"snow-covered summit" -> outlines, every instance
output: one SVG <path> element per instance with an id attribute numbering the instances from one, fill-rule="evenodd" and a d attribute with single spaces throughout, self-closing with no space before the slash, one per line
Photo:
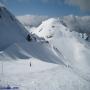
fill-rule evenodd
<path id="1" fill-rule="evenodd" d="M 61 59 L 56 56 L 52 49 L 51 45 L 48 45 L 50 44 L 46 41 L 44 40 L 46 39 L 37 38 L 39 37 L 30 34 L 18 21 L 7 9 L 8 8 L 3 7 L 2 9 L 1 7 L 0 13 L 1 17 L 0 18 L 0 28 L 1 26 L 0 35 L 0 51 L 1 49 L 0 56 L 0 60 L 5 59 L 3 60 L 14 59 L 28 59 L 32 57 L 35 58 L 39 58 L 37 59 L 42 60 L 52 63 L 50 62 L 55 63 L 61 63 L 65 64 L 61 61 Z M 29 38 L 29 43 L 27 39 Z"/>
<path id="2" fill-rule="evenodd" d="M 82 17 L 80 17 L 71 15 L 69 16 L 65 16 L 61 18 L 62 17 L 56 18 L 50 18 L 42 22 L 42 23 L 39 27 L 30 29 L 29 27 L 30 31 L 31 32 L 35 33 L 41 37 L 45 37 L 43 38 L 48 37 L 53 37 L 51 36 L 55 35 L 56 31 L 58 34 L 58 30 L 59 32 L 64 29 L 65 32 L 67 30 L 71 32 L 74 31 L 72 32 L 77 32 L 81 38 L 82 36 L 83 39 L 87 39 L 88 36 L 88 41 L 90 41 L 90 17 L 89 16 L 87 17 L 88 16 Z M 59 31 L 58 29 L 59 27 Z"/>
<path id="3" fill-rule="evenodd" d="M 64 30 L 67 30 L 68 29 L 64 24 L 64 23 L 60 21 L 60 19 L 59 18 L 51 18 L 42 22 L 42 24 L 38 27 L 31 30 L 32 33 L 34 33 L 40 37 L 44 37 L 45 39 L 50 38 L 54 36 L 56 32 L 57 34 L 62 31 L 62 30 L 64 31 Z M 65 29 L 63 30 L 63 29 Z M 59 29 L 59 30 L 58 30 Z M 61 30 L 61 31 L 60 30 Z"/>

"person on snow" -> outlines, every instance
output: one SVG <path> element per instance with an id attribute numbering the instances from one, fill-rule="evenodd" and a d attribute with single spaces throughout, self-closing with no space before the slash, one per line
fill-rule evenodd
<path id="1" fill-rule="evenodd" d="M 30 61 L 30 63 L 30 68 L 32 65 Z"/>
<path id="2" fill-rule="evenodd" d="M 6 89 L 11 89 L 10 85 L 8 85 Z"/>

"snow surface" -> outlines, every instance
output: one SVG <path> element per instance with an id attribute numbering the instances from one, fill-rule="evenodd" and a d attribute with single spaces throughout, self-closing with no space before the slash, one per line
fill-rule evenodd
<path id="1" fill-rule="evenodd" d="M 71 28 L 59 18 L 51 18 L 45 21 L 43 21 L 41 25 L 37 27 L 31 28 L 29 26 L 29 32 L 25 29 L 11 13 L 4 7 L 2 7 L 0 12 L 2 16 L 1 18 L 0 25 L 1 28 L 0 33 L 0 82 L 0 86 L 6 87 L 5 86 L 9 85 L 12 87 L 16 86 L 19 87 L 19 90 L 90 90 L 90 41 L 89 43 L 86 39 L 85 41 L 86 34 L 84 38 L 84 40 L 82 37 L 80 33 L 75 30 L 71 30 Z M 29 33 L 30 31 L 31 40 L 30 42 L 26 41 L 26 37 Z M 31 67 L 30 65 L 31 62 Z"/>
<path id="2" fill-rule="evenodd" d="M 68 65 L 76 72 L 81 76 L 87 80 L 90 80 L 90 70 L 89 72 L 90 66 L 90 42 L 88 42 L 82 38 L 80 37 L 80 33 L 73 31 L 72 32 L 69 30 L 71 29 L 62 24 L 62 22 L 58 19 L 53 18 L 49 19 L 44 22 L 37 28 L 33 30 L 32 29 L 32 33 L 34 33 L 40 37 L 44 37 L 47 40 L 49 40 L 49 42 L 52 46 L 53 44 L 54 49 L 57 51 L 58 55 L 62 55 L 64 59 L 62 59 L 63 62 L 67 65 Z"/>
<path id="3" fill-rule="evenodd" d="M 12 61 L 8 62 L 10 61 L 3 62 L 4 69 L 3 69 L 4 71 L 1 84 L 2 86 L 2 81 L 4 85 L 7 85 L 8 84 L 12 86 L 18 86 L 19 88 L 19 90 L 43 90 L 41 89 L 46 90 L 89 90 L 90 88 L 90 83 L 79 76 L 69 68 L 66 67 L 62 65 L 58 65 L 50 63 L 46 63 L 36 59 L 32 58 L 30 59 L 24 60 Z M 32 67 L 29 66 L 30 61 L 32 63 Z M 2 63 L 1 61 L 0 63 Z"/>

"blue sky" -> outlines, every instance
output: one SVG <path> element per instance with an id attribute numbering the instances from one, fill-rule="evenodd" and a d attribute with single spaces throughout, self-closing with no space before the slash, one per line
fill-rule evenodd
<path id="1" fill-rule="evenodd" d="M 84 10 L 80 10 L 88 7 L 84 7 L 80 6 L 84 3 L 81 2 L 79 6 L 76 2 L 75 4 L 75 0 L 72 0 L 73 2 L 66 2 L 67 0 L 4 0 L 3 1 L 11 12 L 16 15 L 23 15 L 27 14 L 38 15 L 53 16 L 60 16 L 73 14 L 74 15 L 81 15 L 79 16 L 86 15 L 90 15 L 90 12 L 86 11 L 85 11 L 86 9 L 83 11 Z M 69 0 L 67 1 L 72 1 L 70 0 Z M 83 1 L 85 0 L 81 0 Z M 78 1 L 76 0 L 78 2 L 79 0 Z"/>

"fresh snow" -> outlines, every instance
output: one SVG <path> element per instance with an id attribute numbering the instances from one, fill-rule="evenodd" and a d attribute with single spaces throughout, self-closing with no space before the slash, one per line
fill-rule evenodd
<path id="1" fill-rule="evenodd" d="M 32 58 L 28 60 L 9 61 L 3 62 L 3 66 L 4 66 L 3 70 L 4 70 L 1 84 L 2 86 L 2 81 L 4 85 L 7 85 L 8 84 L 12 86 L 18 86 L 19 88 L 19 90 L 43 90 L 41 89 L 46 90 L 89 90 L 90 88 L 90 83 L 82 78 L 83 77 L 78 76 L 76 73 L 72 71 L 73 70 L 62 65 L 58 65 L 50 63 L 46 63 L 36 59 Z M 31 68 L 30 66 L 30 61 L 32 64 Z"/>
<path id="2" fill-rule="evenodd" d="M 57 53 L 62 55 L 63 57 L 62 61 L 67 65 L 68 65 L 76 72 L 85 79 L 88 80 L 90 80 L 90 70 L 89 72 L 90 66 L 89 67 L 90 61 L 90 59 L 89 61 L 90 57 L 90 43 L 85 40 L 82 37 L 81 39 L 80 33 L 74 31 L 70 31 L 70 28 L 69 28 L 62 24 L 62 22 L 58 19 L 52 18 L 50 19 L 49 19 L 45 21 L 37 28 L 31 31 L 33 33 L 34 33 L 40 37 L 44 37 L 47 40 L 49 40 L 49 43 L 54 46 L 55 49 L 56 47 L 56 51 L 58 51 Z M 42 31 L 39 31 L 40 30 Z"/>
<path id="3" fill-rule="evenodd" d="M 21 23 L 19 23 L 17 19 L 4 7 L 0 7 L 1 11 L 0 12 L 2 16 L 1 15 L 0 28 L 1 28 L 0 33 L 0 87 L 7 87 L 5 86 L 9 85 L 12 87 L 19 87 L 19 90 L 90 90 L 90 70 L 89 72 L 90 66 L 90 43 L 88 39 L 87 41 L 87 37 L 89 37 L 89 30 L 88 28 L 88 33 L 75 30 L 74 30 L 69 26 L 72 26 L 71 22 L 64 18 L 51 18 L 46 20 L 42 20 L 39 22 L 37 18 L 37 22 L 33 23 L 35 26 L 38 21 L 40 25 L 37 27 L 34 26 L 33 28 L 30 27 L 26 30 Z M 31 37 L 31 41 L 27 41 L 26 38 L 29 33 Z M 78 17 L 71 16 L 70 17 L 74 19 Z M 27 26 L 24 23 L 25 27 Z M 89 26 L 89 22 L 88 20 L 88 24 Z M 90 26 L 86 27 L 89 28 L 89 27 Z"/>

